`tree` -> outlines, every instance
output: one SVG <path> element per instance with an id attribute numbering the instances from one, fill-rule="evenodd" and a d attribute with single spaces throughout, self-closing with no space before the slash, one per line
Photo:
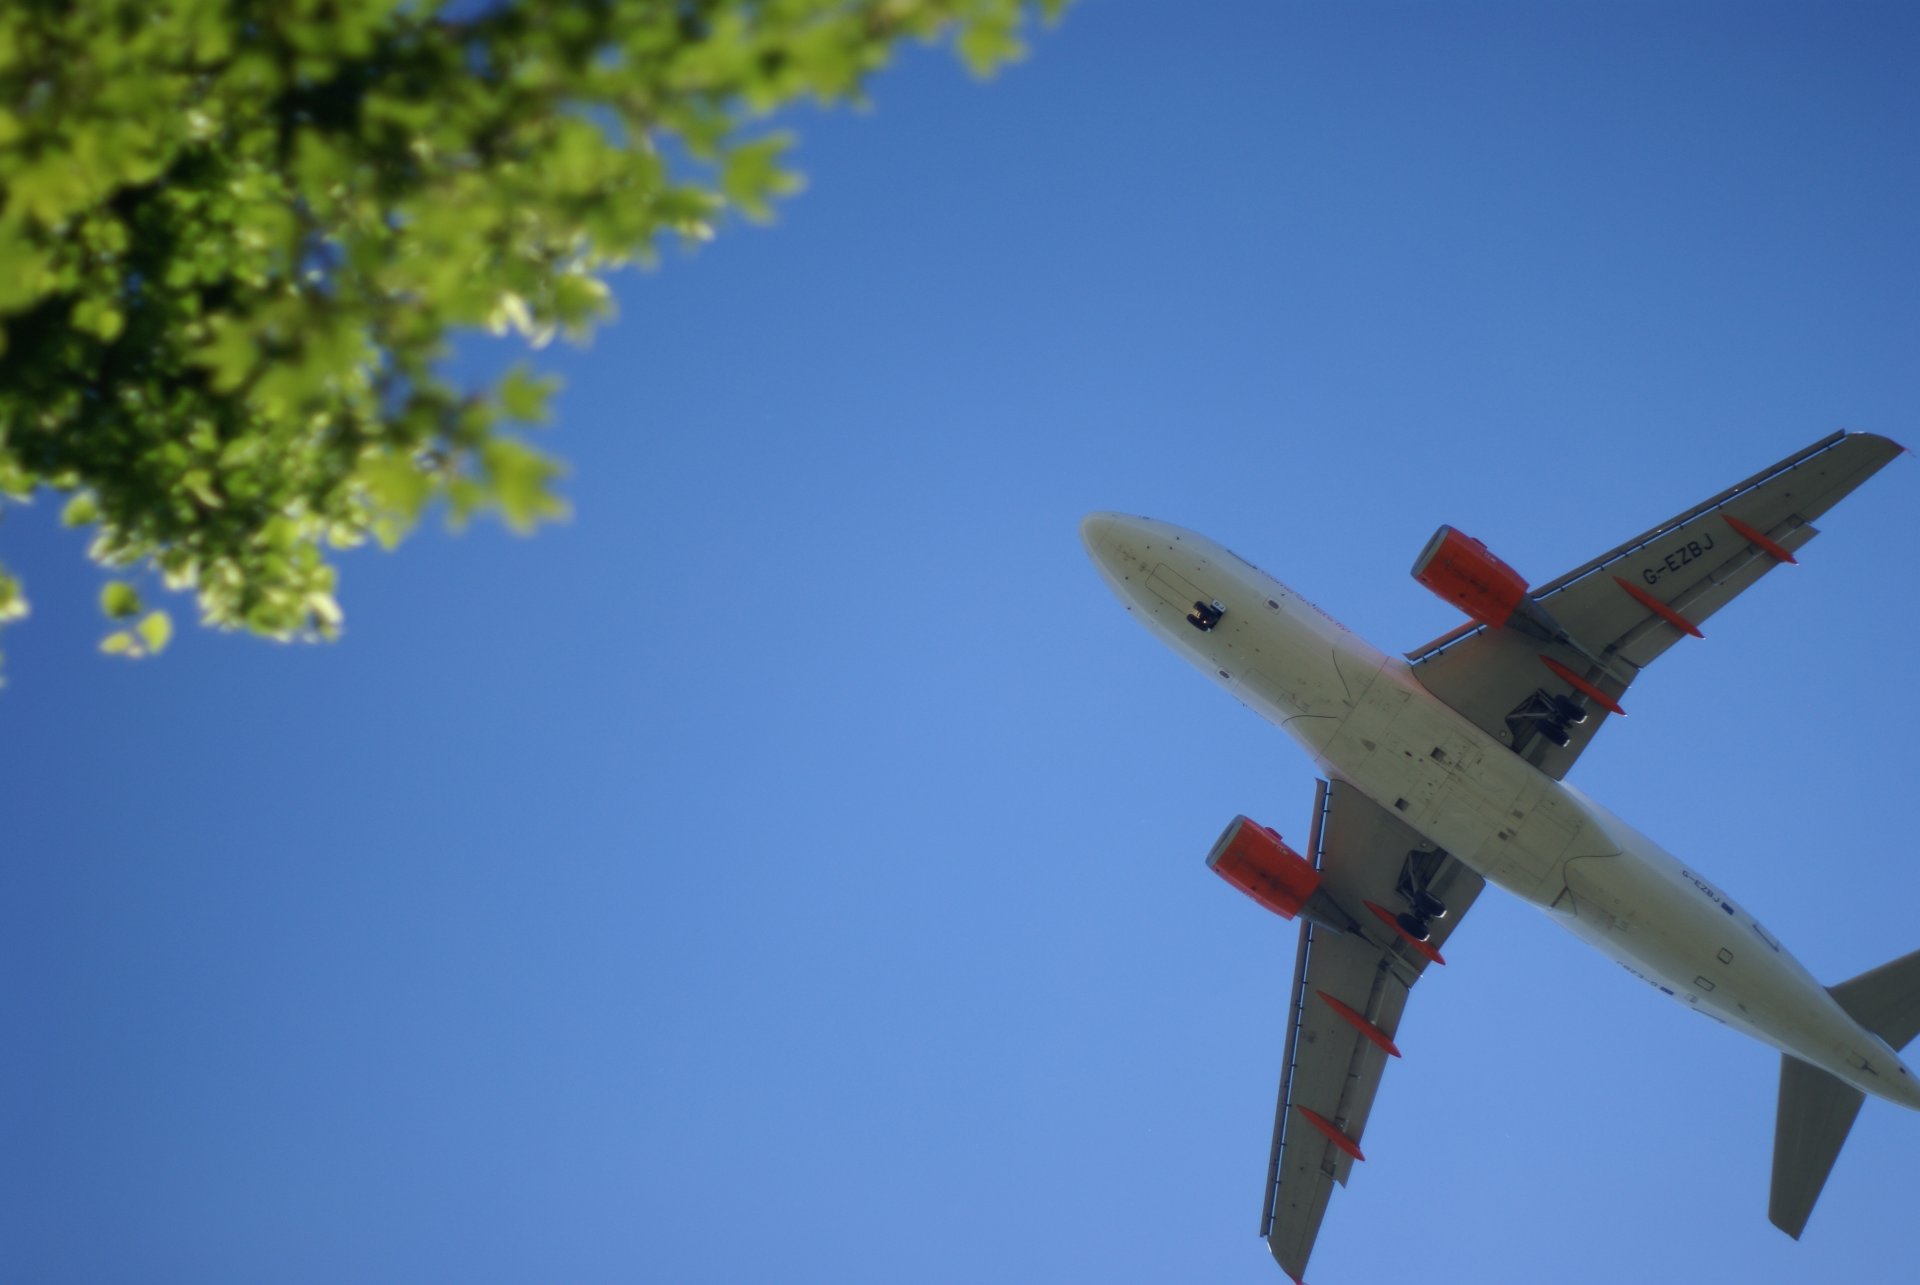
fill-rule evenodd
<path id="1" fill-rule="evenodd" d="M 1065 0 L 623 0 L 437 5 L 393 0 L 25 0 L 0 8 L 0 505 L 47 490 L 66 495 L 63 521 L 96 529 L 89 556 L 110 568 L 152 567 L 169 588 L 193 591 L 204 624 L 282 639 L 334 637 L 341 623 L 331 551 L 374 539 L 391 548 L 438 502 L 455 521 L 490 512 L 521 531 L 561 512 L 554 461 L 520 431 L 543 420 L 553 384 L 518 366 L 489 387 L 455 388 L 438 369 L 453 332 L 484 325 L 543 346 L 555 333 L 581 338 L 609 314 L 605 274 L 674 240 L 703 241 L 728 209 L 759 219 L 797 182 L 783 161 L 791 140 L 764 123 L 783 104 L 854 100 L 902 40 L 947 40 L 982 75 L 1017 55 L 1030 17 L 1055 15 Z M 130 623 L 102 646 L 132 656 L 164 647 L 172 626 L 164 612 L 145 613 L 135 586 L 115 579 L 101 595 L 108 616 Z M 0 623 L 26 614 L 21 584 L 0 567 Z"/>

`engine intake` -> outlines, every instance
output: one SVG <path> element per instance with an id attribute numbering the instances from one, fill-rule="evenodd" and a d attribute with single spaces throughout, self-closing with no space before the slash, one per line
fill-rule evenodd
<path id="1" fill-rule="evenodd" d="M 1483 625 L 1496 628 L 1505 625 L 1527 599 L 1527 583 L 1521 575 L 1488 550 L 1483 543 L 1447 525 L 1440 526 L 1411 569 L 1415 579 Z"/>

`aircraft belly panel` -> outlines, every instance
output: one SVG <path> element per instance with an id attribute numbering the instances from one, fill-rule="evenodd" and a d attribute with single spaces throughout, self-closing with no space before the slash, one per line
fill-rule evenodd
<path id="1" fill-rule="evenodd" d="M 1249 647 L 1251 662 L 1242 664 L 1236 695 L 1255 708 L 1275 712 L 1269 716 L 1280 722 L 1300 716 L 1335 719 L 1347 716 L 1349 709 L 1345 687 L 1329 649 L 1317 647 L 1294 648 L 1276 644 L 1277 640 L 1255 634 Z"/>
<path id="2" fill-rule="evenodd" d="M 1557 869 L 1585 823 L 1577 804 L 1559 793 L 1551 780 L 1427 694 L 1383 669 L 1357 702 L 1352 715 L 1317 752 L 1329 769 L 1349 780 L 1428 839 L 1515 894 L 1544 906 L 1562 891 Z"/>
<path id="3" fill-rule="evenodd" d="M 1409 699 L 1409 694 L 1392 683 L 1380 681 L 1376 676 L 1358 695 L 1351 712 L 1328 744 L 1325 751 L 1328 761 L 1357 782 L 1365 780 L 1370 773 L 1369 766 L 1386 738 L 1387 730 Z"/>

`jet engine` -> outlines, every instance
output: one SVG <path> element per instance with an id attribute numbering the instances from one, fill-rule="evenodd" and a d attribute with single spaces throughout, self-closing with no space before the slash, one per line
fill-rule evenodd
<path id="1" fill-rule="evenodd" d="M 1243 816 L 1236 816 L 1214 844 L 1206 859 L 1209 867 L 1261 905 L 1288 920 L 1298 916 L 1339 931 L 1354 931 L 1358 925 L 1321 888 L 1321 876 L 1309 860 L 1288 846 L 1277 833 Z"/>
<path id="2" fill-rule="evenodd" d="M 1211 869 L 1266 908 L 1289 920 L 1295 917 L 1319 887 L 1322 878 L 1311 862 L 1289 847 L 1278 834 L 1242 815 L 1235 817 L 1208 853 L 1207 864 Z"/>
<path id="3" fill-rule="evenodd" d="M 1496 629 L 1508 625 L 1529 636 L 1570 649 L 1625 687 L 1630 681 L 1571 636 L 1542 604 L 1530 595 L 1524 578 L 1490 551 L 1482 542 L 1443 524 L 1424 548 L 1411 570 L 1414 578 L 1483 626 Z M 1586 708 L 1564 696 L 1541 693 L 1542 709 L 1517 711 L 1515 716 L 1532 719 L 1549 739 L 1564 749 L 1570 742 L 1569 725 L 1586 721 Z M 1549 654 L 1541 653 L 1539 658 L 1554 676 L 1593 702 L 1615 714 L 1625 714 L 1615 698 L 1592 681 Z M 1677 626 L 1698 633 L 1697 629 L 1665 605 L 1617 577 L 1622 589 Z"/>
<path id="4" fill-rule="evenodd" d="M 1520 604 L 1528 601 L 1525 578 L 1489 551 L 1483 543 L 1447 525 L 1441 525 L 1419 556 L 1411 570 L 1415 579 L 1483 625 L 1496 628 L 1507 624 Z"/>

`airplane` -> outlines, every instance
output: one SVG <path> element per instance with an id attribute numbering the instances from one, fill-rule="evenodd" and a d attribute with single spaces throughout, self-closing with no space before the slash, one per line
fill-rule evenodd
<path id="1" fill-rule="evenodd" d="M 1398 659 L 1385 654 L 1224 545 L 1166 522 L 1102 511 L 1085 517 L 1080 535 L 1103 579 L 1142 625 L 1303 747 L 1321 770 L 1304 852 L 1243 814 L 1231 821 L 1206 857 L 1209 867 L 1266 909 L 1301 922 L 1260 1231 L 1281 1269 L 1300 1285 L 1332 1192 L 1364 1157 L 1360 1144 L 1410 991 L 1489 881 L 1521 898 L 1676 1001 L 1780 1050 L 1782 1059 L 1768 1218 L 1798 1240 L 1867 1093 L 1920 1110 L 1920 1079 L 1898 1054 L 1920 1031 L 1920 950 L 1831 988 L 1822 986 L 1764 926 L 1694 865 L 1681 862 L 1563 779 L 1640 672 L 1675 643 L 1704 636 L 1698 625 L 1814 538 L 1812 522 L 1904 450 L 1883 436 L 1839 431 L 1536 589 L 1474 538 L 1443 524 L 1415 559 L 1413 577 L 1470 617 L 1459 627 Z"/>

